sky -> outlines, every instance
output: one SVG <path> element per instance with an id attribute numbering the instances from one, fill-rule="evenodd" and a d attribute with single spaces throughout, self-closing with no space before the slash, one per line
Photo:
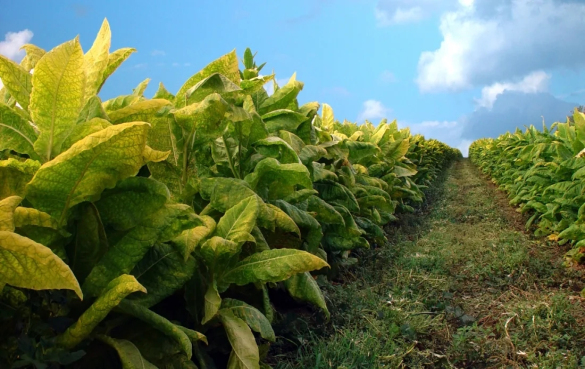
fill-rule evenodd
<path id="1" fill-rule="evenodd" d="M 480 137 L 493 137 L 526 125 L 564 121 L 574 107 L 585 104 L 585 49 L 582 45 L 582 36 L 585 32 L 585 0 L 298 0 L 293 2 L 244 0 L 194 1 L 125 1 L 0 0 L 0 53 L 18 62 L 25 55 L 20 46 L 29 42 L 48 50 L 79 35 L 83 50 L 89 50 L 104 18 L 108 18 L 112 31 L 112 48 L 133 47 L 138 50 L 109 79 L 100 94 L 102 100 L 129 93 L 143 79 L 152 78 L 145 96 L 152 96 L 161 82 L 174 94 L 183 82 L 213 60 L 235 49 L 241 58 L 247 46 L 257 53 L 257 64 L 267 62 L 262 74 L 275 73 L 278 82 L 285 83 L 295 71 L 305 86 L 299 97 L 299 103 L 315 101 L 332 105 L 336 119 L 363 123 L 366 119 L 376 124 L 383 118 L 397 119 L 399 126 L 457 147 L 466 155 L 469 144 Z"/>

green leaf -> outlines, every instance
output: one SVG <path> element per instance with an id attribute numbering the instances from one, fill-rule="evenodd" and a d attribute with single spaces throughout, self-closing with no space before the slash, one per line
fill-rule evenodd
<path id="1" fill-rule="evenodd" d="M 329 203 L 336 203 L 342 205 L 352 212 L 359 212 L 360 209 L 357 200 L 351 191 L 345 186 L 339 183 L 329 180 L 323 180 L 323 181 L 314 183 L 314 187 L 319 193 L 320 197 L 324 200 Z"/>
<path id="2" fill-rule="evenodd" d="M 34 159 L 40 158 L 34 150 L 34 143 L 37 138 L 37 134 L 29 122 L 4 104 L 0 103 L 0 150 L 12 150 L 21 154 L 25 154 Z"/>
<path id="3" fill-rule="evenodd" d="M 259 351 L 253 334 L 245 321 L 235 316 L 230 311 L 226 311 L 220 313 L 219 318 L 223 325 L 232 348 L 232 352 L 228 362 L 227 369 L 260 369 L 259 364 Z"/>
<path id="4" fill-rule="evenodd" d="M 38 62 L 46 53 L 46 51 L 39 47 L 31 44 L 25 44 L 20 48 L 26 50 L 26 55 L 23 59 L 20 64 L 26 71 L 30 72 L 35 67 Z"/>
<path id="5" fill-rule="evenodd" d="M 255 254 L 239 262 L 236 266 L 225 273 L 221 282 L 228 283 L 233 283 L 240 286 L 250 283 L 263 282 L 277 282 L 285 280 L 296 274 L 320 269 L 329 265 L 321 259 L 305 251 L 288 249 L 274 249 Z"/>
<path id="6" fill-rule="evenodd" d="M 103 81 L 103 75 L 108 65 L 109 57 L 109 52 L 111 41 L 111 33 L 109 24 L 106 18 L 104 20 L 92 46 L 84 56 L 86 74 L 87 76 L 87 80 L 85 88 L 85 99 L 86 101 L 97 94 Z"/>
<path id="7" fill-rule="evenodd" d="M 226 98 L 230 97 L 242 89 L 239 86 L 231 81 L 225 76 L 219 73 L 215 73 L 205 78 L 189 89 L 185 93 L 186 103 L 190 104 L 202 101 L 207 96 L 212 93 L 217 93 Z"/>
<path id="8" fill-rule="evenodd" d="M 186 104 L 186 92 L 198 83 L 205 78 L 210 76 L 215 73 L 219 73 L 223 75 L 233 82 L 238 85 L 240 84 L 240 78 L 238 61 L 235 49 L 233 51 L 223 56 L 212 62 L 200 71 L 188 79 L 179 90 L 176 95 L 175 106 L 178 107 L 184 107 Z"/>
<path id="9" fill-rule="evenodd" d="M 145 100 L 136 102 L 128 106 L 121 108 L 110 113 L 109 114 L 110 121 L 114 124 L 139 121 L 150 122 L 157 112 L 162 109 L 162 108 L 171 104 L 168 100 L 162 99 L 153 99 L 151 100 Z"/>
<path id="10" fill-rule="evenodd" d="M 215 231 L 216 223 L 214 219 L 208 216 L 204 215 L 200 217 L 204 223 L 204 225 L 185 230 L 178 236 L 172 240 L 173 244 L 178 248 L 185 261 L 187 260 L 189 256 L 201 243 L 204 240 Z"/>
<path id="11" fill-rule="evenodd" d="M 259 110 L 259 114 L 264 114 L 280 109 L 284 109 L 288 107 L 296 98 L 302 89 L 303 87 L 303 83 L 296 80 L 296 74 L 294 74 L 286 85 L 280 88 L 276 91 L 267 99 L 260 105 Z"/>
<path id="12" fill-rule="evenodd" d="M 32 180 L 26 187 L 26 197 L 37 209 L 47 212 L 62 224 L 66 222 L 68 210 L 75 205 L 84 201 L 96 201 L 104 189 L 114 187 L 119 180 L 135 175 L 146 160 L 145 155 L 147 147 L 145 146 L 148 124 L 136 122 L 111 126 L 88 136 L 74 144 L 71 148 L 50 162 L 43 165 L 36 173 Z"/>
<path id="13" fill-rule="evenodd" d="M 157 330 L 163 333 L 176 341 L 180 346 L 183 353 L 190 359 L 192 356 L 192 346 L 190 338 L 182 329 L 165 318 L 151 311 L 147 308 L 128 300 L 122 300 L 119 305 L 118 308 L 125 313 L 130 315 L 150 325 Z"/>
<path id="14" fill-rule="evenodd" d="M 102 77 L 102 81 L 98 89 L 98 93 L 100 91 L 108 77 L 134 52 L 137 50 L 133 48 L 123 48 L 115 51 L 109 54 L 107 66 L 104 72 Z"/>
<path id="15" fill-rule="evenodd" d="M 209 200 L 212 207 L 217 210 L 224 213 L 229 209 L 248 197 L 256 196 L 255 192 L 250 187 L 246 181 L 238 179 L 232 178 L 214 177 L 216 178 L 205 178 L 201 180 L 201 195 L 204 199 Z"/>
<path id="16" fill-rule="evenodd" d="M 35 290 L 56 289 L 69 289 L 75 291 L 81 300 L 83 296 L 79 284 L 70 268 L 57 256 L 48 248 L 27 238 L 11 232 L 4 231 L 0 231 L 0 276 L 0 281 L 15 287 L 27 288 Z"/>
<path id="17" fill-rule="evenodd" d="M 66 151 L 74 144 L 84 138 L 91 134 L 98 132 L 112 125 L 109 121 L 101 118 L 92 118 L 91 120 L 76 124 L 69 135 L 64 141 L 62 146 L 62 150 Z"/>
<path id="18" fill-rule="evenodd" d="M 333 224 L 337 224 L 345 226 L 344 220 L 341 214 L 331 205 L 320 198 L 316 196 L 311 196 L 308 200 L 308 204 L 307 211 L 316 213 L 315 217 L 320 223 Z"/>
<path id="19" fill-rule="evenodd" d="M 112 189 L 105 190 L 101 195 L 100 200 L 95 203 L 104 224 L 118 230 L 122 231 L 129 230 L 138 225 L 145 219 L 164 206 L 164 205 L 170 198 L 169 192 L 165 185 L 151 178 L 139 177 L 131 177 L 121 181 Z"/>
<path id="20" fill-rule="evenodd" d="M 175 96 L 167 90 L 162 82 L 159 83 L 159 87 L 158 89 L 153 97 L 153 99 L 164 99 L 172 102 L 175 98 Z"/>
<path id="21" fill-rule="evenodd" d="M 215 275 L 221 274 L 232 266 L 234 260 L 239 254 L 241 250 L 241 245 L 235 242 L 218 236 L 215 236 L 205 242 L 201 247 L 200 253 L 208 269 Z"/>
<path id="22" fill-rule="evenodd" d="M 294 132 L 298 128 L 301 123 L 305 122 L 308 118 L 301 114 L 291 110 L 283 109 L 279 109 L 266 114 L 262 115 L 262 120 L 265 122 L 267 130 L 272 133 L 278 132 L 280 130 L 284 130 Z"/>
<path id="23" fill-rule="evenodd" d="M 321 226 L 318 221 L 307 212 L 296 207 L 282 200 L 278 200 L 274 203 L 292 218 L 297 225 L 301 228 L 303 237 L 307 243 L 307 250 L 315 253 L 323 236 Z"/>
<path id="24" fill-rule="evenodd" d="M 13 232 L 15 228 L 14 214 L 15 210 L 18 206 L 22 200 L 22 198 L 18 196 L 12 196 L 4 199 L 0 201 L 0 231 L 6 231 Z"/>
<path id="25" fill-rule="evenodd" d="M 222 300 L 220 314 L 228 311 L 236 317 L 246 322 L 252 330 L 259 333 L 265 339 L 272 342 L 276 340 L 275 334 L 269 321 L 258 309 L 244 302 L 239 300 L 226 298 Z"/>
<path id="26" fill-rule="evenodd" d="M 245 179 L 250 185 L 261 197 L 269 199 L 278 199 L 291 194 L 297 185 L 309 189 L 313 186 L 308 169 L 303 165 L 299 163 L 287 164 L 281 164 L 276 159 L 270 158 L 266 158 L 259 162 L 254 169 L 254 172 L 246 176 Z"/>
<path id="27" fill-rule="evenodd" d="M 287 142 L 282 139 L 278 137 L 270 137 L 256 141 L 253 145 L 256 151 L 261 154 L 265 156 L 275 158 L 280 162 L 284 164 L 295 163 L 300 163 L 300 159 L 295 151 Z"/>
<path id="28" fill-rule="evenodd" d="M 131 341 L 120 339 L 116 339 L 102 335 L 98 335 L 97 338 L 101 341 L 107 344 L 116 350 L 120 359 L 122 365 L 122 369 L 156 369 L 158 368 L 144 358 L 142 356 L 137 347 Z"/>
<path id="29" fill-rule="evenodd" d="M 64 141 L 76 123 L 83 105 L 84 90 L 86 81 L 84 67 L 84 55 L 77 38 L 55 48 L 46 54 L 37 64 L 32 79 L 33 88 L 30 97 L 30 110 L 32 119 L 39 130 L 40 134 L 34 145 L 35 150 L 43 160 L 48 161 L 52 159 L 61 152 L 61 147 Z"/>
<path id="30" fill-rule="evenodd" d="M 114 308 L 127 296 L 132 293 L 138 291 L 146 293 L 146 289 L 140 285 L 134 276 L 126 275 L 122 275 L 110 282 L 103 292 L 98 298 L 79 318 L 76 322 L 72 325 L 61 335 L 57 339 L 57 343 L 65 348 L 72 349 L 89 336 L 94 329 L 109 313 Z"/>
<path id="31" fill-rule="evenodd" d="M 26 110 L 28 110 L 32 86 L 32 76 L 28 71 L 3 55 L 0 55 L 0 79 L 4 85 L 4 87 L 17 102 Z"/>
<path id="32" fill-rule="evenodd" d="M 98 211 L 94 204 L 90 203 L 84 203 L 80 210 L 80 219 L 76 225 L 77 227 L 74 242 L 70 243 L 67 250 L 69 259 L 69 264 L 81 284 L 82 284 L 93 268 L 99 261 L 107 251 L 109 247 L 107 236 Z"/>
<path id="33" fill-rule="evenodd" d="M 221 305 L 222 300 L 217 289 L 217 286 L 214 280 L 212 283 L 210 283 L 204 297 L 204 310 L 205 314 L 200 324 L 205 324 L 215 317 Z"/>
<path id="34" fill-rule="evenodd" d="M 264 227 L 272 231 L 273 231 L 277 228 L 283 231 L 297 234 L 301 238 L 301 233 L 298 226 L 292 218 L 285 212 L 278 207 L 274 205 L 270 204 L 266 204 L 267 209 L 272 212 L 271 218 L 274 218 L 274 222 L 268 227 L 265 221 L 262 225 Z"/>
<path id="35" fill-rule="evenodd" d="M 322 126 L 327 129 L 329 129 L 333 128 L 335 122 L 334 115 L 333 111 L 330 105 L 324 103 L 322 106 Z"/>
<path id="36" fill-rule="evenodd" d="M 216 231 L 216 235 L 237 243 L 242 243 L 251 239 L 250 233 L 256 224 L 256 219 L 259 212 L 259 200 L 255 197 L 248 197 L 237 204 L 228 210 L 218 223 Z"/>
<path id="37" fill-rule="evenodd" d="M 297 300 L 309 302 L 320 308 L 324 312 L 328 320 L 330 316 L 323 294 L 317 283 L 309 272 L 297 274 L 284 281 L 285 286 L 289 292 L 291 296 Z"/>
<path id="38" fill-rule="evenodd" d="M 120 275 L 130 273 L 135 266 L 155 243 L 170 241 L 185 230 L 203 224 L 200 219 L 189 206 L 180 204 L 167 205 L 145 218 L 140 225 L 133 228 L 118 241 L 114 245 L 110 245 L 108 252 L 98 262 L 84 282 L 83 289 L 86 293 L 93 296 L 98 295 L 109 282 Z"/>
<path id="39" fill-rule="evenodd" d="M 28 159 L 25 161 L 21 161 L 11 158 L 9 159 L 0 161 L 0 200 L 10 196 L 18 195 L 19 196 L 24 197 L 25 189 L 26 184 L 31 180 L 36 172 L 41 167 L 40 163 L 34 160 Z"/>
<path id="40" fill-rule="evenodd" d="M 146 307 L 153 306 L 178 290 L 192 277 L 196 267 L 196 262 L 194 258 L 190 257 L 186 259 L 174 248 L 171 245 L 160 243 L 152 247 L 138 264 L 133 268 L 131 273 L 149 292 L 145 295 L 135 295 L 128 298 Z"/>

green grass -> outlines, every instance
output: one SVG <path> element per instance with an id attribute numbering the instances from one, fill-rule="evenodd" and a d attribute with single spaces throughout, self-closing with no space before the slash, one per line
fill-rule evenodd
<path id="1" fill-rule="evenodd" d="M 345 271 L 343 280 L 323 285 L 332 315 L 332 322 L 319 324 L 309 316 L 302 322 L 287 322 L 286 329 L 280 331 L 282 338 L 272 349 L 269 361 L 276 369 L 315 368 L 585 368 L 585 303 L 578 293 L 582 288 L 583 275 L 562 266 L 562 250 L 542 240 L 533 239 L 521 231 L 522 217 L 508 205 L 506 198 L 489 184 L 466 159 L 454 164 L 428 195 L 431 205 L 403 218 L 399 225 L 387 229 L 391 242 L 383 247 L 360 253 L 360 264 Z"/>

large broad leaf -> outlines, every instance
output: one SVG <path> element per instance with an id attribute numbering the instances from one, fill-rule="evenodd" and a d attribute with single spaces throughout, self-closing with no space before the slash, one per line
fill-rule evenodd
<path id="1" fill-rule="evenodd" d="M 222 301 L 220 313 L 221 314 L 228 311 L 236 317 L 240 318 L 249 325 L 251 329 L 259 333 L 265 339 L 272 342 L 276 341 L 275 334 L 269 321 L 259 310 L 248 304 L 242 301 L 228 298 Z"/>
<path id="2" fill-rule="evenodd" d="M 311 196 L 308 200 L 308 204 L 307 211 L 315 213 L 315 217 L 320 223 L 333 224 L 337 224 L 345 226 L 344 220 L 341 214 L 331 205 L 317 196 Z"/>
<path id="3" fill-rule="evenodd" d="M 259 110 L 259 114 L 265 114 L 272 111 L 280 109 L 284 109 L 288 107 L 296 98 L 303 87 L 303 83 L 295 80 L 295 75 L 293 75 L 288 83 L 284 87 L 280 88 L 260 105 Z"/>
<path id="4" fill-rule="evenodd" d="M 131 341 L 120 339 L 116 339 L 102 335 L 96 337 L 101 341 L 109 345 L 117 351 L 123 369 L 156 369 L 158 368 L 144 358 L 142 356 L 137 347 Z"/>
<path id="5" fill-rule="evenodd" d="M 264 282 L 277 282 L 285 280 L 296 274 L 319 269 L 330 266 L 321 259 L 307 252 L 299 250 L 283 249 L 277 249 L 273 250 L 269 250 L 254 254 L 238 263 L 235 267 L 231 269 L 224 274 L 222 282 L 229 283 L 233 283 L 241 286 L 249 283 Z"/>
<path id="6" fill-rule="evenodd" d="M 85 100 L 87 100 L 98 93 L 100 87 L 103 81 L 103 75 L 108 65 L 109 57 L 109 50 L 111 42 L 111 33 L 109 23 L 105 18 L 90 50 L 86 53 L 84 57 L 87 80 L 85 88 Z"/>
<path id="7" fill-rule="evenodd" d="M 62 148 L 64 151 L 69 149 L 72 145 L 91 134 L 98 132 L 112 125 L 110 122 L 101 118 L 97 117 L 84 122 L 76 124 L 69 135 L 63 143 Z"/>
<path id="8" fill-rule="evenodd" d="M 85 203 L 81 206 L 80 213 L 80 218 L 76 225 L 77 227 L 74 241 L 69 244 L 67 249 L 69 260 L 69 264 L 81 284 L 82 284 L 93 268 L 107 251 L 109 247 L 107 236 L 98 211 L 93 203 Z"/>
<path id="9" fill-rule="evenodd" d="M 330 105 L 326 104 L 323 104 L 322 109 L 322 126 L 327 129 L 329 129 L 333 128 L 334 122 L 335 124 L 334 114 L 332 109 Z"/>
<path id="10" fill-rule="evenodd" d="M 229 311 L 225 311 L 218 315 L 223 325 L 233 350 L 228 361 L 227 369 L 260 369 L 259 362 L 259 351 L 253 334 L 245 321 L 235 316 Z"/>
<path id="11" fill-rule="evenodd" d="M 192 344 L 188 335 L 180 328 L 165 318 L 134 302 L 127 300 L 122 300 L 119 305 L 119 309 L 125 313 L 135 317 L 148 324 L 157 330 L 163 333 L 176 341 L 180 346 L 183 353 L 190 359 L 192 356 Z"/>
<path id="12" fill-rule="evenodd" d="M 156 242 L 166 242 L 178 236 L 182 231 L 203 224 L 200 219 L 188 205 L 176 204 L 167 205 L 144 219 L 142 223 L 128 232 L 117 242 L 110 246 L 109 250 L 100 260 L 83 283 L 83 290 L 90 295 L 98 295 L 109 282 L 120 275 L 130 273 L 135 266 Z"/>
<path id="13" fill-rule="evenodd" d="M 374 155 L 379 154 L 380 150 L 377 145 L 372 143 L 366 142 L 360 142 L 348 140 L 345 143 L 349 150 L 349 160 L 353 163 L 358 163 L 359 161 Z"/>
<path id="14" fill-rule="evenodd" d="M 30 96 L 32 88 L 32 76 L 28 71 L 3 55 L 0 55 L 0 79 L 4 85 L 4 87 L 19 104 L 26 110 L 28 109 L 30 101 Z"/>
<path id="15" fill-rule="evenodd" d="M 137 50 L 133 48 L 123 48 L 115 51 L 109 54 L 108 58 L 108 62 L 103 74 L 101 83 L 98 89 L 98 93 L 103 86 L 106 80 L 132 53 Z"/>
<path id="16" fill-rule="evenodd" d="M 0 201 L 0 231 L 7 231 L 12 232 L 15 228 L 14 214 L 15 210 L 18 206 L 22 200 L 22 198 L 18 196 L 12 196 L 7 198 Z"/>
<path id="17" fill-rule="evenodd" d="M 259 162 L 256 166 L 253 173 L 246 176 L 245 179 L 250 185 L 261 197 L 271 199 L 278 199 L 291 194 L 297 185 L 309 189 L 313 186 L 308 169 L 303 165 L 299 163 L 295 164 L 282 164 L 273 158 L 266 158 Z"/>
<path id="18" fill-rule="evenodd" d="M 8 284 L 12 286 L 36 290 L 55 289 L 69 289 L 75 291 L 80 298 L 83 296 L 79 284 L 70 268 L 56 255 L 48 248 L 27 238 L 11 232 L 4 231 L 0 231 L 0 282 Z"/>
<path id="19" fill-rule="evenodd" d="M 31 117 L 41 133 L 34 145 L 35 151 L 47 162 L 60 153 L 62 144 L 76 123 L 83 105 L 84 90 L 86 82 L 84 56 L 78 39 L 74 39 L 59 46 L 47 53 L 37 64 L 32 79 L 33 86 L 30 101 L 30 107 Z"/>
<path id="20" fill-rule="evenodd" d="M 34 149 L 34 143 L 37 138 L 37 134 L 29 122 L 4 104 L 0 103 L 0 150 L 12 150 L 21 154 L 26 154 L 35 159 L 39 158 Z"/>
<path id="21" fill-rule="evenodd" d="M 153 177 L 157 178 L 167 185 L 172 193 L 181 193 L 181 185 L 180 181 L 181 177 L 182 155 L 184 148 L 183 133 L 181 127 L 177 124 L 173 115 L 168 113 L 164 114 L 158 114 L 150 120 L 152 127 L 149 131 L 147 141 L 149 146 L 156 150 L 165 151 L 170 151 L 170 154 L 164 162 L 156 163 L 149 163 L 148 167 Z"/>
<path id="22" fill-rule="evenodd" d="M 145 144 L 149 124 L 137 122 L 112 126 L 90 135 L 74 144 L 71 148 L 50 162 L 45 164 L 39 169 L 30 183 L 26 186 L 26 198 L 37 208 L 48 213 L 57 219 L 61 225 L 66 222 L 68 210 L 75 205 L 84 201 L 96 201 L 104 189 L 114 187 L 119 180 L 135 175 L 143 164 L 151 159 L 152 152 Z"/>
<path id="23" fill-rule="evenodd" d="M 326 201 L 330 203 L 336 203 L 342 205 L 352 212 L 359 212 L 360 209 L 357 200 L 351 191 L 345 186 L 339 183 L 329 180 L 324 180 L 314 184 L 314 188 L 318 191 L 321 198 Z"/>
<path id="24" fill-rule="evenodd" d="M 251 236 L 250 233 L 256 224 L 256 219 L 259 212 L 259 200 L 255 197 L 251 196 L 243 200 L 228 210 L 218 223 L 216 231 L 216 235 L 237 243 L 242 243 L 250 240 Z"/>
<path id="25" fill-rule="evenodd" d="M 175 96 L 167 90 L 162 82 L 161 83 L 160 81 L 158 90 L 154 93 L 153 99 L 165 99 L 169 101 L 174 101 Z"/>
<path id="26" fill-rule="evenodd" d="M 46 51 L 39 47 L 35 45 L 31 44 L 25 44 L 20 48 L 25 50 L 26 54 L 20 64 L 26 71 L 30 72 L 36 65 L 41 58 L 45 55 Z"/>
<path id="27" fill-rule="evenodd" d="M 110 311 L 120 303 L 125 297 L 134 292 L 147 292 L 145 288 L 139 283 L 134 276 L 126 275 L 122 275 L 110 282 L 104 291 L 99 297 L 79 318 L 76 322 L 72 325 L 61 335 L 57 339 L 58 344 L 69 349 L 73 348 L 85 339 L 102 320 L 106 318 Z"/>
<path id="28" fill-rule="evenodd" d="M 275 158 L 280 162 L 284 164 L 295 163 L 300 163 L 300 159 L 295 151 L 287 142 L 282 139 L 278 137 L 268 137 L 268 138 L 256 141 L 253 146 L 257 152 L 265 156 Z"/>
<path id="29" fill-rule="evenodd" d="M 204 199 L 209 200 L 212 207 L 221 212 L 225 212 L 246 198 L 256 195 L 247 182 L 243 180 L 232 178 L 214 177 L 216 178 L 204 178 L 201 182 L 201 195 Z"/>
<path id="30" fill-rule="evenodd" d="M 178 107 L 184 107 L 186 104 L 186 95 L 187 91 L 205 78 L 210 76 L 215 73 L 219 73 L 225 76 L 234 83 L 238 85 L 240 84 L 240 74 L 237 56 L 235 50 L 223 56 L 212 62 L 200 71 L 188 79 L 179 90 L 176 95 L 175 106 Z"/>
<path id="31" fill-rule="evenodd" d="M 267 130 L 272 133 L 278 132 L 280 130 L 284 130 L 293 132 L 296 131 L 300 124 L 304 122 L 309 118 L 301 114 L 291 110 L 283 109 L 279 109 L 263 115 L 262 118 L 266 125 Z"/>
<path id="32" fill-rule="evenodd" d="M 242 90 L 239 86 L 231 81 L 225 76 L 219 73 L 215 73 L 205 78 L 185 92 L 186 104 L 190 104 L 202 101 L 207 96 L 212 93 L 217 93 L 221 95 L 225 98 L 229 97 Z"/>
<path id="33" fill-rule="evenodd" d="M 304 273 L 299 273 L 284 281 L 285 286 L 292 297 L 298 300 L 312 303 L 321 309 L 326 315 L 328 320 L 330 316 L 324 297 L 317 283 L 313 278 L 310 273 L 306 272 Z"/>
<path id="34" fill-rule="evenodd" d="M 215 281 L 210 283 L 204 297 L 204 316 L 200 324 L 205 324 L 215 317 L 221 305 L 221 298 L 218 291 Z"/>
<path id="35" fill-rule="evenodd" d="M 100 200 L 95 203 L 104 224 L 120 231 L 129 230 L 142 222 L 145 218 L 150 216 L 164 205 L 170 198 L 169 192 L 165 185 L 151 178 L 139 177 L 130 177 L 119 182 L 115 188 L 106 190 L 101 194 Z"/>
<path id="36" fill-rule="evenodd" d="M 194 258 L 190 257 L 184 260 L 182 255 L 174 248 L 171 245 L 159 243 L 150 249 L 144 257 L 134 268 L 131 272 L 148 291 L 147 295 L 135 295 L 129 298 L 146 307 L 153 306 L 179 289 L 192 277 L 196 267 L 196 262 Z"/>
<path id="37" fill-rule="evenodd" d="M 278 200 L 274 203 L 286 213 L 290 216 L 302 231 L 303 238 L 307 243 L 306 251 L 307 250 L 315 253 L 323 236 L 321 226 L 317 220 L 307 212 L 296 207 L 282 200 Z"/>
<path id="38" fill-rule="evenodd" d="M 110 121 L 114 124 L 126 123 L 127 122 L 141 121 L 150 122 L 154 117 L 156 113 L 164 107 L 171 104 L 168 100 L 162 99 L 154 99 L 150 100 L 146 100 L 140 101 L 120 109 L 114 111 L 109 114 Z"/>
<path id="39" fill-rule="evenodd" d="M 79 115 L 77 120 L 77 124 L 79 124 L 93 119 L 94 118 L 101 118 L 109 122 L 108 120 L 109 118 L 106 113 L 103 107 L 102 101 L 99 97 L 94 95 L 88 99 L 81 111 Z"/>
<path id="40" fill-rule="evenodd" d="M 11 158 L 11 159 L 0 161 L 0 200 L 1 200 L 7 197 L 16 195 L 23 197 L 25 192 L 25 186 L 33 177 L 36 172 L 41 166 L 39 162 L 32 160 L 21 161 Z"/>
<path id="41" fill-rule="evenodd" d="M 201 243 L 204 240 L 214 232 L 216 227 L 216 223 L 214 219 L 208 216 L 204 215 L 201 218 L 205 225 L 198 226 L 184 231 L 178 236 L 172 240 L 174 244 L 180 252 L 186 262 L 191 253 L 196 250 L 196 249 Z"/>
<path id="42" fill-rule="evenodd" d="M 218 94 L 214 93 L 209 95 L 201 102 L 192 104 L 180 109 L 173 111 L 177 124 L 182 127 L 185 132 L 184 137 L 185 140 L 192 139 L 194 134 L 196 141 L 203 141 L 215 139 L 221 135 L 227 123 L 221 122 L 229 106 L 228 103 Z"/>

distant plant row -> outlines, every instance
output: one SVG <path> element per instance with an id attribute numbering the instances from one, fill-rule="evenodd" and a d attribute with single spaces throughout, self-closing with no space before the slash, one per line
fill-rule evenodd
<path id="1" fill-rule="evenodd" d="M 0 92 L 0 332 L 0 367 L 44 367 L 48 364 L 87 368 L 260 368 L 269 343 L 276 339 L 271 323 L 280 318 L 270 299 L 282 290 L 292 299 L 309 302 L 329 316 L 325 299 L 314 277 L 330 275 L 355 262 L 351 250 L 385 244 L 384 225 L 396 219 L 396 213 L 414 210 L 412 206 L 423 201 L 423 191 L 449 161 L 460 156 L 460 151 L 382 121 L 378 126 L 336 121 L 329 105 L 312 102 L 299 106 L 296 98 L 304 86 L 293 75 L 285 86 L 276 86 L 274 75 L 262 76 L 250 50 L 244 52 L 241 71 L 235 51 L 218 58 L 188 79 L 175 95 L 161 85 L 152 99 L 142 96 L 149 80 L 140 83 L 131 93 L 102 102 L 98 95 L 107 78 L 136 50 L 127 47 L 110 53 L 111 29 L 105 20 L 93 45 L 85 54 L 77 38 L 48 51 L 25 44 L 26 56 L 19 65 L 0 55 L 0 78 L 5 86 Z M 274 82 L 274 92 L 270 97 L 263 87 Z"/>
<path id="2" fill-rule="evenodd" d="M 574 246 L 566 255 L 568 263 L 585 263 L 585 114 L 576 109 L 572 117 L 568 118 L 566 123 L 555 122 L 549 130 L 544 124 L 541 131 L 531 125 L 524 132 L 518 129 L 513 133 L 506 133 L 495 139 L 479 139 L 470 146 L 470 159 L 492 178 L 495 183 L 509 193 L 511 205 L 519 206 L 521 212 L 530 215 L 525 228 L 536 227 L 535 234 L 563 244 L 569 243 Z"/>

